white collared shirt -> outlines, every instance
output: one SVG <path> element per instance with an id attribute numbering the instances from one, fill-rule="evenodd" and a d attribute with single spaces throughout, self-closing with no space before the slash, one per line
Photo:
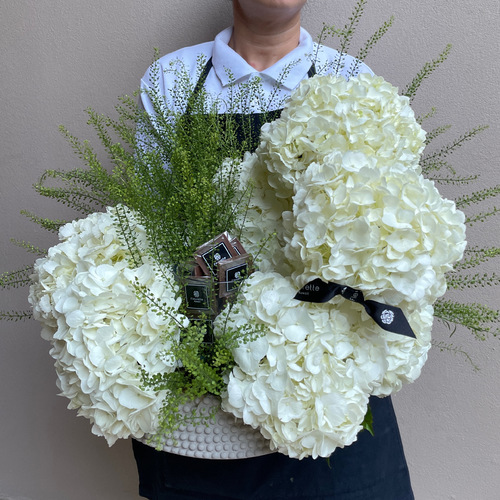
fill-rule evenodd
<path id="1" fill-rule="evenodd" d="M 156 76 L 152 65 L 141 80 L 142 100 L 145 109 L 151 116 L 155 115 L 147 90 L 155 90 L 164 98 L 166 107 L 182 113 L 184 104 L 175 98 L 176 80 L 175 72 L 180 70 L 185 71 L 193 85 L 197 82 L 202 68 L 208 60 L 212 59 L 213 66 L 206 79 L 204 87 L 208 93 L 216 99 L 219 112 L 226 112 L 229 108 L 233 112 L 241 112 L 240 106 L 234 106 L 234 93 L 238 86 L 247 84 L 255 78 L 259 79 L 264 99 L 254 94 L 245 105 L 245 111 L 256 112 L 277 109 L 283 106 L 283 102 L 306 76 L 313 63 L 317 74 L 337 73 L 345 77 L 349 74 L 351 65 L 356 64 L 356 59 L 347 55 L 341 57 L 339 52 L 326 46 L 316 44 L 308 32 L 301 27 L 299 45 L 293 50 L 273 65 L 260 72 L 247 63 L 243 58 L 228 45 L 232 32 L 232 28 L 227 28 L 218 34 L 214 41 L 183 48 L 160 58 L 157 62 Z M 372 72 L 364 63 L 359 63 L 354 74 Z"/>

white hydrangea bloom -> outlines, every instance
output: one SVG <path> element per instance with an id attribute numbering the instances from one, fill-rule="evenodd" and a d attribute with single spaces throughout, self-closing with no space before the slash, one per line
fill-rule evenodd
<path id="1" fill-rule="evenodd" d="M 349 81 L 329 75 L 304 80 L 292 96 L 279 119 L 263 127 L 260 146 L 253 155 L 247 155 L 242 162 L 242 179 L 254 187 L 242 242 L 250 247 L 271 233 L 277 236 L 261 253 L 261 271 L 249 277 L 240 295 L 242 304 L 230 313 L 229 322 L 264 324 L 266 334 L 250 344 L 238 347 L 234 352 L 237 364 L 230 376 L 222 407 L 263 433 L 275 449 L 294 457 L 329 456 L 335 448 L 353 443 L 361 427 L 370 395 L 386 396 L 400 389 L 402 384 L 414 381 L 419 375 L 430 348 L 434 301 L 446 291 L 445 274 L 462 255 L 465 245 L 464 217 L 451 201 L 442 198 L 433 183 L 422 177 L 418 163 L 424 147 L 425 134 L 415 119 L 407 98 L 397 95 L 397 89 L 381 78 L 363 74 Z M 337 297 L 325 304 L 305 303 L 292 299 L 299 288 L 316 278 L 361 289 L 365 298 L 401 307 L 415 334 L 415 339 L 381 330 L 359 304 Z"/>
<path id="2" fill-rule="evenodd" d="M 250 276 L 243 287 L 238 305 L 230 314 L 224 313 L 218 319 L 219 325 L 254 324 L 264 326 L 264 334 L 251 343 L 242 345 L 234 350 L 236 366 L 230 375 L 226 392 L 223 396 L 223 409 L 230 412 L 261 432 L 270 441 L 273 448 L 294 458 L 329 456 L 336 448 L 351 444 L 361 429 L 370 395 L 388 395 L 417 377 L 426 358 L 432 323 L 432 307 L 427 308 L 423 314 L 418 310 L 406 312 L 412 326 L 417 333 L 417 340 L 382 331 L 359 304 L 337 298 L 325 304 L 306 303 L 294 299 L 297 290 L 293 280 L 272 272 L 267 273 L 257 272 Z"/>
<path id="3" fill-rule="evenodd" d="M 296 181 L 293 211 L 294 219 L 294 232 L 285 236 L 284 253 L 294 269 L 293 276 L 305 279 L 314 276 L 360 289 L 382 298 L 385 290 L 391 290 L 391 305 L 398 305 L 402 300 L 433 302 L 446 291 L 445 273 L 452 269 L 452 264 L 461 258 L 465 245 L 464 214 L 457 210 L 454 203 L 441 197 L 433 183 L 414 171 L 405 169 L 399 163 L 389 169 L 380 168 L 369 158 L 360 153 L 348 153 L 340 157 L 309 165 L 301 178 Z"/>
<path id="4" fill-rule="evenodd" d="M 59 234 L 61 242 L 50 249 L 46 258 L 37 260 L 35 265 L 34 284 L 30 290 L 29 300 L 33 307 L 34 317 L 43 324 L 42 336 L 53 344 L 50 354 L 54 357 L 60 393 L 70 399 L 69 408 L 78 409 L 78 414 L 89 418 L 93 424 L 92 433 L 104 436 L 111 446 L 118 438 L 137 437 L 154 432 L 158 413 L 164 394 L 141 388 L 141 368 L 152 374 L 171 371 L 176 367 L 169 361 L 158 356 L 176 338 L 178 325 L 186 321 L 184 317 L 176 313 L 181 302 L 177 296 L 172 273 L 166 268 L 157 273 L 152 263 L 145 257 L 142 265 L 134 269 L 129 266 L 127 249 L 118 237 L 118 231 L 113 222 L 114 209 L 110 208 L 106 213 L 96 213 L 62 227 Z M 172 318 L 167 319 L 155 313 L 137 295 L 133 283 L 147 287 L 157 299 L 170 305 L 174 314 Z M 146 247 L 146 235 L 143 227 L 137 224 L 135 230 L 138 245 Z M 128 216 L 132 222 L 134 217 L 129 211 Z"/>

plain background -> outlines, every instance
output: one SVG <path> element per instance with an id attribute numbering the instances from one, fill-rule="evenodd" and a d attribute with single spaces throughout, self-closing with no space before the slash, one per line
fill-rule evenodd
<path id="1" fill-rule="evenodd" d="M 45 169 L 82 166 L 58 131 L 58 124 L 65 124 L 76 137 L 94 140 L 83 111 L 88 105 L 105 114 L 111 113 L 119 95 L 133 93 L 153 56 L 154 46 L 163 54 L 185 45 L 211 40 L 216 33 L 231 23 L 230 0 L 0 0 L 1 71 L 0 126 L 0 245 L 1 271 L 16 269 L 34 258 L 8 242 L 10 237 L 30 240 L 45 248 L 56 243 L 55 235 L 43 232 L 18 213 L 24 208 L 54 218 L 72 217 L 65 208 L 36 195 L 31 187 Z M 103 439 L 91 435 L 89 422 L 66 409 L 67 401 L 56 396 L 55 375 L 48 344 L 39 337 L 39 326 L 34 322 L 0 324 L 0 500 L 137 500 L 137 476 L 129 442 L 119 442 L 110 449 Z M 500 5 L 498 0 L 370 0 L 351 53 L 392 13 L 396 16 L 395 25 L 366 61 L 374 71 L 402 88 L 426 62 L 436 56 L 449 41 L 455 45 L 452 54 L 435 76 L 424 84 L 414 104 L 418 114 L 437 106 L 438 114 L 428 125 L 429 129 L 446 122 L 455 124 L 449 140 L 479 124 L 488 123 L 491 128 L 454 156 L 458 170 L 482 174 L 478 188 L 499 183 L 499 45 Z M 394 397 L 417 500 L 494 500 L 500 498 L 500 439 L 498 430 L 500 354 L 500 338 L 478 342 L 459 329 L 450 340 L 464 349 L 481 368 L 476 374 L 462 356 L 433 350 L 421 378 Z M 324 22 L 343 26 L 355 1 L 309 0 L 302 23 L 315 36 Z M 469 238 L 475 245 L 499 244 L 499 218 L 471 228 Z M 26 290 L 2 292 L 0 309 L 26 308 Z M 466 298 L 499 306 L 499 289 L 476 289 Z M 438 340 L 449 340 L 446 328 L 436 324 L 435 335 Z M 446 188 L 448 197 L 456 193 L 458 188 Z"/>

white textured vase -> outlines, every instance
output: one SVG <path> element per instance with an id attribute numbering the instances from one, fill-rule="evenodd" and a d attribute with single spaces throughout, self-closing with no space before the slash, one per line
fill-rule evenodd
<path id="1" fill-rule="evenodd" d="M 230 414 L 219 410 L 214 419 L 210 419 L 207 425 L 203 424 L 182 426 L 170 437 L 165 439 L 162 444 L 163 451 L 171 453 L 195 458 L 212 459 L 244 459 L 274 453 L 270 449 L 269 441 L 264 438 L 259 431 L 252 428 Z M 204 413 L 216 406 L 220 406 L 220 401 L 214 396 L 207 395 L 196 400 L 185 404 L 180 410 L 188 415 L 194 408 Z M 149 442 L 148 436 L 139 441 L 152 446 L 157 446 L 155 441 Z"/>

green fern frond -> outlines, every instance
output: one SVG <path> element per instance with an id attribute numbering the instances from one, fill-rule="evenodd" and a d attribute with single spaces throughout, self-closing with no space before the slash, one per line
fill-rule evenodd
<path id="1" fill-rule="evenodd" d="M 33 272 L 33 265 L 31 264 L 16 270 L 7 272 L 0 274 L 0 287 L 7 289 L 17 288 L 31 285 L 32 283 L 31 275 Z"/>
<path id="2" fill-rule="evenodd" d="M 15 321 L 13 322 L 28 320 L 33 318 L 33 314 L 31 310 L 26 310 L 24 311 L 0 311 L 0 321 L 4 320 L 5 321 Z"/>
<path id="3" fill-rule="evenodd" d="M 434 140 L 441 135 L 451 129 L 451 125 L 444 125 L 434 129 L 429 132 L 427 132 L 426 137 L 425 144 L 428 145 Z"/>
<path id="4" fill-rule="evenodd" d="M 26 250 L 27 252 L 32 253 L 39 256 L 44 256 L 47 254 L 47 250 L 41 248 L 23 240 L 19 240 L 11 237 L 10 241 L 15 245 Z"/>
<path id="5" fill-rule="evenodd" d="M 464 258 L 459 262 L 455 264 L 454 269 L 456 272 L 473 268 L 486 262 L 493 258 L 500 257 L 500 248 L 494 247 L 485 248 L 475 247 L 471 248 L 467 248 L 464 252 Z"/>
<path id="6" fill-rule="evenodd" d="M 495 186 L 474 192 L 472 194 L 460 196 L 455 199 L 456 206 L 461 209 L 474 205 L 486 200 L 500 195 L 500 184 Z"/>
<path id="7" fill-rule="evenodd" d="M 426 62 L 421 70 L 417 74 L 413 80 L 406 86 L 402 93 L 402 95 L 409 97 L 410 101 L 413 101 L 417 92 L 425 79 L 427 79 L 447 58 L 451 50 L 452 46 L 451 44 L 448 44 L 443 51 L 439 54 L 437 58 L 429 62 Z"/>
<path id="8" fill-rule="evenodd" d="M 500 317 L 500 312 L 482 304 L 473 303 L 469 304 L 460 303 L 453 301 L 440 299 L 434 305 L 434 316 L 439 319 L 445 322 L 457 325 L 461 325 L 468 329 L 477 339 L 484 340 L 488 335 L 497 336 L 500 332 L 498 326 L 491 326 L 499 323 Z"/>
<path id="9" fill-rule="evenodd" d="M 455 139 L 454 141 L 436 151 L 423 156 L 420 163 L 423 171 L 428 170 L 433 165 L 437 164 L 466 143 L 488 128 L 488 126 L 478 126 Z"/>
<path id="10" fill-rule="evenodd" d="M 475 372 L 479 371 L 479 367 L 473 360 L 470 355 L 459 346 L 449 343 L 443 341 L 439 341 L 433 340 L 431 343 L 433 347 L 438 349 L 442 352 L 444 351 L 463 356 L 466 360 L 473 368 Z"/>
<path id="11" fill-rule="evenodd" d="M 54 220 L 40 217 L 35 214 L 25 210 L 22 210 L 20 213 L 25 216 L 29 219 L 36 224 L 49 231 L 58 232 L 61 227 L 70 221 L 56 219 Z"/>
<path id="12" fill-rule="evenodd" d="M 354 75 L 358 72 L 361 62 L 364 61 L 369 53 L 381 38 L 386 34 L 389 29 L 393 24 L 394 20 L 394 16 L 390 16 L 389 20 L 385 21 L 379 29 L 366 41 L 364 45 L 359 51 L 348 72 L 348 75 Z"/>

